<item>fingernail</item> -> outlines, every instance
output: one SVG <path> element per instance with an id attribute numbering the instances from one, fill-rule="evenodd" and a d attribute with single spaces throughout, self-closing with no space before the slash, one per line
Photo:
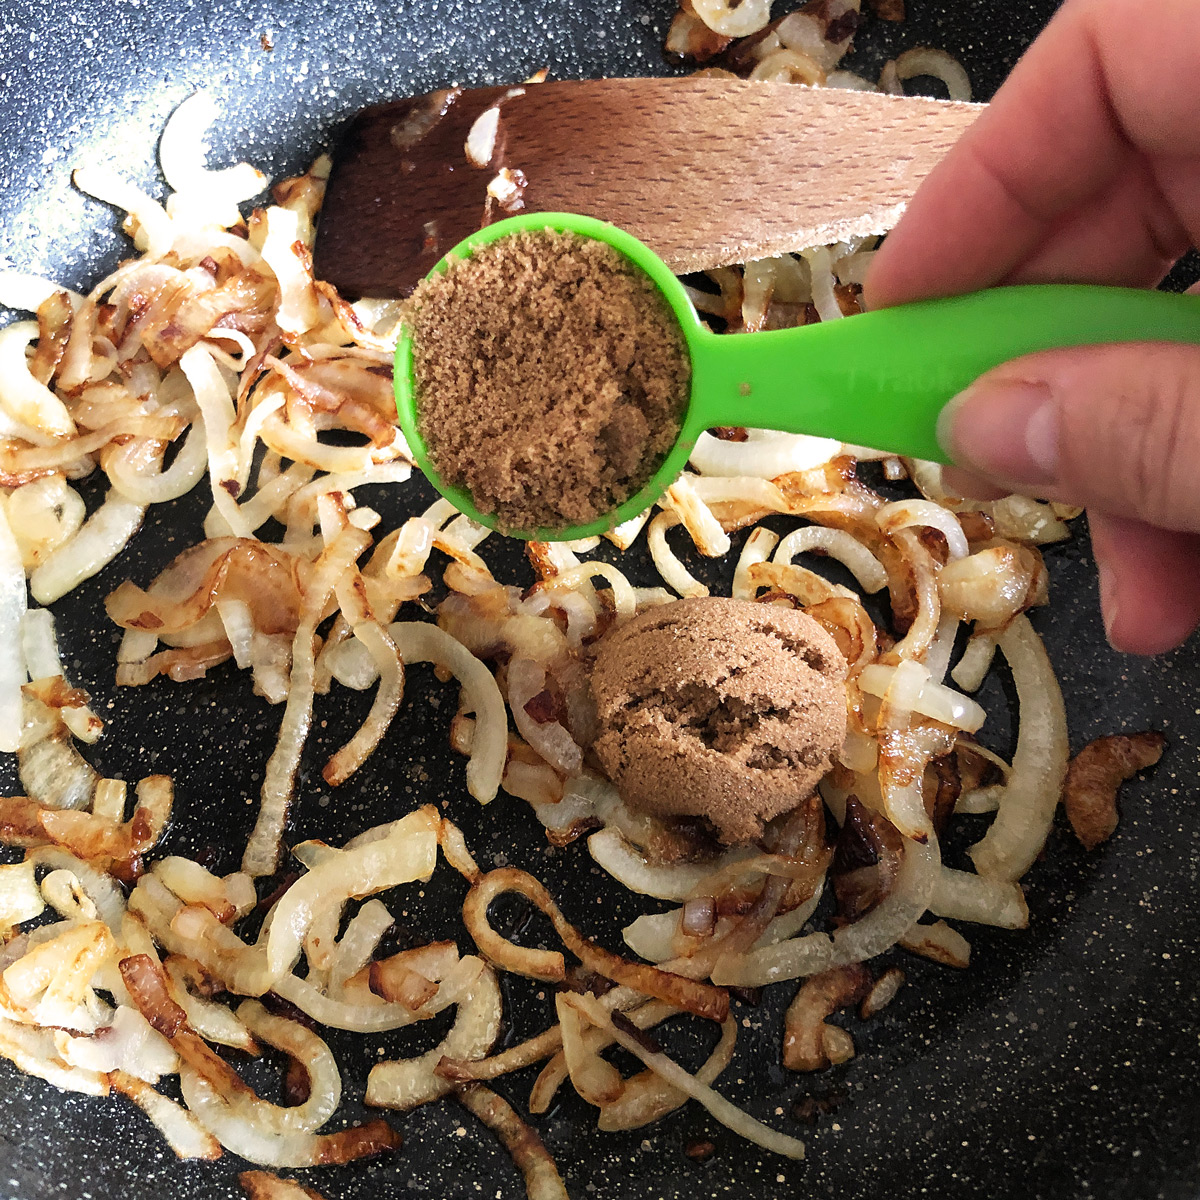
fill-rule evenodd
<path id="1" fill-rule="evenodd" d="M 1113 632 L 1118 614 L 1118 608 L 1115 576 L 1111 568 L 1101 562 L 1098 566 L 1099 589 L 1102 617 L 1109 642 L 1113 642 Z"/>
<path id="2" fill-rule="evenodd" d="M 1058 481 L 1058 414 L 1050 387 L 1045 382 L 1021 380 L 990 380 L 985 377 L 952 399 L 941 412 L 937 429 L 939 442 L 956 464 L 995 479 L 1023 486 L 1044 486 Z"/>

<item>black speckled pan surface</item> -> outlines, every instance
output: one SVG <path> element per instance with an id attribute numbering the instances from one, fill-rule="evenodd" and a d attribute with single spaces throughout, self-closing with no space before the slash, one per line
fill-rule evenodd
<path id="1" fill-rule="evenodd" d="M 1156 773 L 1127 787 L 1117 837 L 1091 857 L 1059 828 L 1027 880 L 1032 928 L 1022 935 L 969 929 L 976 962 L 965 975 L 905 957 L 911 986 L 872 1024 L 851 1023 L 860 1055 L 844 1067 L 813 1077 L 785 1075 L 779 1064 L 779 1024 L 786 986 L 759 1008 L 739 1007 L 741 1047 L 722 1089 L 764 1119 L 807 1136 L 809 1161 L 793 1165 L 737 1142 L 693 1106 L 634 1134 L 598 1134 L 591 1110 L 571 1094 L 537 1124 L 575 1198 L 836 1197 L 840 1200 L 987 1198 L 991 1200 L 1193 1200 L 1200 1195 L 1200 909 L 1197 738 L 1200 733 L 1200 645 L 1151 663 L 1118 657 L 1104 645 L 1085 533 L 1050 552 L 1055 604 L 1035 616 L 1064 682 L 1075 747 L 1101 733 L 1150 727 L 1166 730 L 1170 750 Z M 67 0 L 55 5 L 4 0 L 0 8 L 0 265 L 33 268 L 80 286 L 123 253 L 112 213 L 70 190 L 69 167 L 90 160 L 108 161 L 157 189 L 149 151 L 169 111 L 198 85 L 213 89 L 228 113 L 215 139 L 220 155 L 243 155 L 277 173 L 303 165 L 341 119 L 364 104 L 457 81 L 476 84 L 515 80 L 546 64 L 559 76 L 657 73 L 668 3 L 651 0 L 498 3 L 494 0 L 316 0 Z M 167 849 L 216 852 L 221 870 L 234 869 L 279 719 L 230 668 L 188 686 L 163 683 L 117 694 L 112 681 L 117 638 L 102 613 L 102 596 L 130 575 L 142 583 L 197 535 L 204 501 L 197 496 L 155 510 L 129 553 L 57 609 L 65 657 L 72 677 L 93 692 L 110 730 L 92 758 L 104 773 L 132 778 L 151 769 L 176 774 L 178 815 Z M 502 797 L 484 811 L 465 795 L 461 764 L 445 747 L 455 692 L 418 667 L 390 739 L 350 786 L 329 795 L 316 769 L 360 714 L 345 698 L 321 700 L 296 804 L 295 836 L 340 840 L 425 800 L 444 801 L 481 860 L 531 865 L 562 899 L 570 917 L 609 941 L 637 909 L 597 875 L 581 844 L 551 853 L 521 803 Z M 67 1096 L 0 1063 L 0 1200 L 195 1200 L 237 1196 L 238 1160 L 181 1165 L 126 1102 Z M 396 1117 L 406 1143 L 398 1156 L 362 1166 L 299 1174 L 330 1199 L 520 1197 L 524 1189 L 508 1158 L 468 1115 L 449 1102 Z M 873 23 L 860 38 L 859 59 L 878 65 L 890 47 L 931 44 L 961 55 L 982 94 L 989 95 L 1054 8 L 1053 0 L 909 0 L 911 21 L 896 29 Z M 333 1036 L 352 1098 L 379 1055 L 422 1051 L 442 1035 L 442 1027 L 369 1039 Z M 412 938 L 454 934 L 460 890 L 440 873 L 423 895 L 394 906 Z M 534 989 L 509 984 L 510 1038 L 541 1028 L 549 1005 Z M 371 500 L 390 520 L 429 502 L 421 484 Z M 792 1106 L 808 1095 L 838 1103 L 814 1128 L 796 1130 Z M 704 1166 L 685 1158 L 683 1144 L 710 1137 L 718 1151 Z M 528 578 L 518 554 L 489 556 L 515 583 Z M 988 695 L 1003 747 L 1005 692 L 997 684 Z M 523 1108 L 530 1071 L 499 1084 Z M 672 1046 L 694 1062 L 699 1049 L 681 1036 Z M 0 792 L 16 788 L 13 774 L 0 775 Z"/>

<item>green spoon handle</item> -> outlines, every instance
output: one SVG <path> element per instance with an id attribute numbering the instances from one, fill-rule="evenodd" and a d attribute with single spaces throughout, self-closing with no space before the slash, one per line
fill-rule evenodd
<path id="1" fill-rule="evenodd" d="M 712 426 L 747 426 L 828 437 L 848 443 L 941 462 L 948 461 L 936 437 L 937 418 L 947 402 L 983 373 L 1010 359 L 1053 348 L 1128 342 L 1200 343 L 1200 296 L 1086 285 L 1030 285 L 994 289 L 960 297 L 917 303 L 799 328 L 723 337 L 703 330 L 690 336 L 695 381 L 686 424 L 689 437 Z"/>

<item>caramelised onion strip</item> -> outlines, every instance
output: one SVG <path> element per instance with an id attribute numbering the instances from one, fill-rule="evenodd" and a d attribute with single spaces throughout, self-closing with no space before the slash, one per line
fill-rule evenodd
<path id="1" fill-rule="evenodd" d="M 755 589 L 764 588 L 776 589 L 796 598 L 803 605 L 814 605 L 835 598 L 842 598 L 857 601 L 858 597 L 847 588 L 830 582 L 822 576 L 796 564 L 783 564 L 765 561 L 750 566 L 747 573 L 750 585 Z"/>
<path id="2" fill-rule="evenodd" d="M 201 1126 L 187 1110 L 159 1092 L 151 1085 L 125 1071 L 117 1070 L 107 1075 L 112 1088 L 126 1096 L 141 1109 L 163 1136 L 178 1159 L 197 1159 L 211 1161 L 221 1157 L 222 1152 L 219 1142 Z"/>
<path id="3" fill-rule="evenodd" d="M 496 796 L 503 775 L 507 751 L 507 712 L 503 698 L 493 676 L 486 666 L 460 643 L 435 625 L 422 622 L 392 623 L 388 630 L 405 663 L 431 662 L 451 672 L 462 685 L 461 710 L 475 713 L 476 724 L 467 771 L 468 791 L 482 803 L 487 803 Z"/>
<path id="4" fill-rule="evenodd" d="M 843 1029 L 830 1037 L 831 1026 L 826 1025 L 826 1018 L 838 1009 L 858 1002 L 866 996 L 872 981 L 869 972 L 860 964 L 848 964 L 810 977 L 801 985 L 784 1016 L 783 1064 L 788 1070 L 810 1072 L 820 1070 L 835 1062 L 844 1061 L 854 1053 L 853 1043 Z"/>
<path id="5" fill-rule="evenodd" d="M 960 659 L 950 673 L 952 681 L 963 691 L 970 692 L 978 690 L 991 667 L 997 646 L 997 637 L 989 632 L 975 632 L 970 639 Z"/>
<path id="6" fill-rule="evenodd" d="M 455 1098 L 497 1136 L 523 1175 L 528 1200 L 569 1200 L 569 1196 L 553 1160 L 535 1130 L 520 1118 L 514 1109 L 498 1095 L 480 1083 L 467 1083 L 455 1090 Z"/>
<path id="7" fill-rule="evenodd" d="M 782 539 L 775 552 L 773 562 L 783 565 L 790 565 L 798 554 L 816 552 L 825 554 L 840 562 L 850 570 L 866 592 L 875 593 L 887 586 L 888 579 L 886 570 L 866 545 L 846 531 L 818 525 L 808 525 L 795 530 Z"/>
<path id="8" fill-rule="evenodd" d="M 731 548 L 729 537 L 696 490 L 693 476 L 685 472 L 668 489 L 663 498 L 664 508 L 674 512 L 686 529 L 699 551 L 707 557 L 723 557 Z"/>
<path id="9" fill-rule="evenodd" d="M 552 587 L 580 590 L 580 585 L 600 576 L 610 584 L 613 604 L 618 615 L 622 618 L 632 617 L 636 610 L 636 595 L 626 576 L 616 567 L 600 561 L 588 561 L 558 572 L 552 580 Z"/>
<path id="10" fill-rule="evenodd" d="M 467 1060 L 444 1057 L 435 1065 L 435 1073 L 447 1079 L 457 1082 L 498 1078 L 553 1056 L 562 1048 L 562 1033 L 558 1026 L 553 1026 L 541 1033 L 498 1054 L 473 1060 Z"/>
<path id="11" fill-rule="evenodd" d="M 386 837 L 348 849 L 316 865 L 289 888 L 275 905 L 266 942 L 268 971 L 272 979 L 281 980 L 298 962 L 306 933 L 322 912 L 337 911 L 353 896 L 365 896 L 418 879 L 429 879 L 436 864 L 438 816 L 428 807 L 415 812 L 395 823 Z"/>
<path id="12" fill-rule="evenodd" d="M 881 953 L 901 939 L 927 909 L 940 875 L 940 854 L 935 836 L 924 844 L 907 839 L 895 885 L 883 901 L 863 917 L 832 934 L 813 933 L 717 961 L 710 977 L 720 985 L 752 987 L 813 974 L 835 967 L 865 961 Z"/>
<path id="13" fill-rule="evenodd" d="M 587 1024 L 579 1010 L 569 1002 L 569 994 L 560 992 L 555 998 L 557 1014 L 562 1037 L 562 1060 L 575 1091 L 586 1102 L 597 1107 L 602 1107 L 615 1101 L 624 1090 L 624 1080 L 615 1067 L 600 1057 L 598 1050 L 585 1046 L 583 1034 Z"/>
<path id="14" fill-rule="evenodd" d="M 238 1182 L 250 1200 L 326 1200 L 321 1194 L 293 1180 L 283 1179 L 273 1173 L 261 1171 L 243 1171 L 238 1176 Z"/>
<path id="15" fill-rule="evenodd" d="M 111 875 L 92 866 L 65 849 L 57 846 L 43 846 L 26 851 L 26 862 L 34 867 L 44 867 L 52 871 L 64 870 L 70 872 L 95 907 L 98 917 L 106 923 L 115 936 L 119 938 L 126 905 L 124 893 Z"/>
<path id="16" fill-rule="evenodd" d="M 185 1102 L 202 1126 L 215 1136 L 224 1148 L 258 1165 L 280 1168 L 298 1168 L 350 1162 L 396 1149 L 400 1144 L 400 1136 L 384 1121 L 378 1120 L 332 1133 L 274 1133 L 262 1131 L 243 1119 L 238 1110 L 228 1105 L 209 1081 L 189 1063 L 183 1063 L 180 1076 L 181 1088 Z"/>
<path id="17" fill-rule="evenodd" d="M 27 347 L 39 337 L 39 327 L 36 321 L 22 321 L 13 323 L 0 330 L 0 418 L 6 418 L 15 425 L 5 436 L 12 436 L 20 430 L 26 429 L 50 438 L 70 438 L 76 434 L 76 425 L 61 400 L 31 373 L 26 353 Z"/>
<path id="18" fill-rule="evenodd" d="M 34 878 L 34 863 L 28 861 L 21 863 L 0 866 L 0 934 L 6 934 L 13 926 L 40 915 L 45 910 L 45 901 Z"/>
<path id="19" fill-rule="evenodd" d="M 98 1096 L 108 1095 L 109 1083 L 106 1075 L 85 1069 L 69 1066 L 59 1058 L 54 1042 L 54 1031 L 48 1028 L 39 1028 L 0 1017 L 0 1057 L 8 1059 L 23 1073 L 42 1079 L 63 1090 Z"/>
<path id="20" fill-rule="evenodd" d="M 502 968 L 549 982 L 561 982 L 565 977 L 565 962 L 561 953 L 518 947 L 492 929 L 487 916 L 489 906 L 502 893 L 514 891 L 526 897 L 548 917 L 565 945 L 590 971 L 706 1018 L 723 1021 L 728 1012 L 728 995 L 720 988 L 671 974 L 644 964 L 632 963 L 584 938 L 565 918 L 543 885 L 527 873 L 511 868 L 500 868 L 484 875 L 469 892 L 463 908 L 463 920 L 481 952 Z"/>
<path id="21" fill-rule="evenodd" d="M 243 855 L 242 870 L 253 877 L 273 873 L 278 862 L 279 846 L 290 803 L 301 754 L 311 721 L 314 689 L 316 629 L 333 594 L 336 584 L 371 542 L 369 535 L 348 525 L 321 554 L 304 586 L 302 615 L 293 640 L 291 677 L 279 737 L 266 768 L 261 793 L 258 818 Z"/>
<path id="22" fill-rule="evenodd" d="M 205 426 L 202 416 L 192 424 L 174 461 L 164 471 L 161 453 L 146 461 L 141 461 L 136 452 L 138 445 L 135 441 L 119 448 L 106 460 L 105 469 L 115 490 L 127 499 L 137 504 L 150 505 L 176 499 L 190 491 L 202 477 L 208 462 L 208 450 Z"/>
<path id="23" fill-rule="evenodd" d="M 1018 697 L 1019 719 L 1017 745 L 1008 779 L 994 820 L 986 835 L 969 852 L 978 873 L 1011 881 L 1019 879 L 1039 855 L 1049 833 L 1066 774 L 1069 754 L 1065 711 L 1060 687 L 1041 641 L 1026 616 L 1020 614 L 999 637 L 998 644 L 1010 666 Z"/>
<path id="24" fill-rule="evenodd" d="M 901 529 L 917 526 L 931 528 L 940 532 L 946 540 L 950 562 L 966 557 L 969 551 L 967 540 L 958 517 L 940 504 L 932 501 L 907 499 L 886 504 L 877 511 L 876 520 L 881 530 L 890 535 Z"/>
<path id="25" fill-rule="evenodd" d="M 184 1011 L 188 1025 L 207 1041 L 229 1046 L 251 1055 L 257 1055 L 259 1051 L 255 1041 L 243 1023 L 224 1005 L 193 993 L 190 986 L 208 979 L 207 973 L 193 960 L 172 953 L 162 964 L 168 979 L 170 996 Z"/>
<path id="26" fill-rule="evenodd" d="M 589 995 L 573 995 L 568 998 L 593 1024 L 611 1034 L 614 1040 L 639 1059 L 666 1082 L 699 1103 L 717 1120 L 752 1143 L 789 1158 L 798 1159 L 804 1157 L 804 1145 L 799 1140 L 771 1129 L 734 1105 L 662 1053 L 647 1049 L 640 1040 L 619 1027 L 606 1008 Z"/>
<path id="27" fill-rule="evenodd" d="M 942 919 L 932 924 L 915 924 L 898 942 L 902 948 L 938 963 L 964 970 L 969 966 L 971 951 L 970 943 Z"/>
<path id="28" fill-rule="evenodd" d="M 425 1053 L 411 1059 L 378 1063 L 372 1067 L 368 1077 L 365 1100 L 368 1106 L 407 1110 L 441 1097 L 452 1089 L 453 1084 L 435 1070 L 443 1057 L 466 1061 L 484 1057 L 490 1050 L 500 1031 L 503 1013 L 501 994 L 495 973 L 478 959 L 470 959 L 479 968 L 474 982 L 460 1000 L 454 1024 L 442 1042 Z"/>

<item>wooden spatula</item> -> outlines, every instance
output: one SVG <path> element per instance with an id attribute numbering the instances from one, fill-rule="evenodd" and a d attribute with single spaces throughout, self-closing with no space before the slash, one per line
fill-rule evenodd
<path id="1" fill-rule="evenodd" d="M 315 245 L 315 272 L 350 296 L 405 296 L 448 249 L 485 224 L 520 211 L 576 212 L 614 222 L 646 243 L 678 273 L 705 269 L 886 231 L 894 225 L 915 189 L 982 109 L 977 105 L 713 77 L 574 81 L 437 92 L 364 110 L 350 123 L 337 149 Z"/>

